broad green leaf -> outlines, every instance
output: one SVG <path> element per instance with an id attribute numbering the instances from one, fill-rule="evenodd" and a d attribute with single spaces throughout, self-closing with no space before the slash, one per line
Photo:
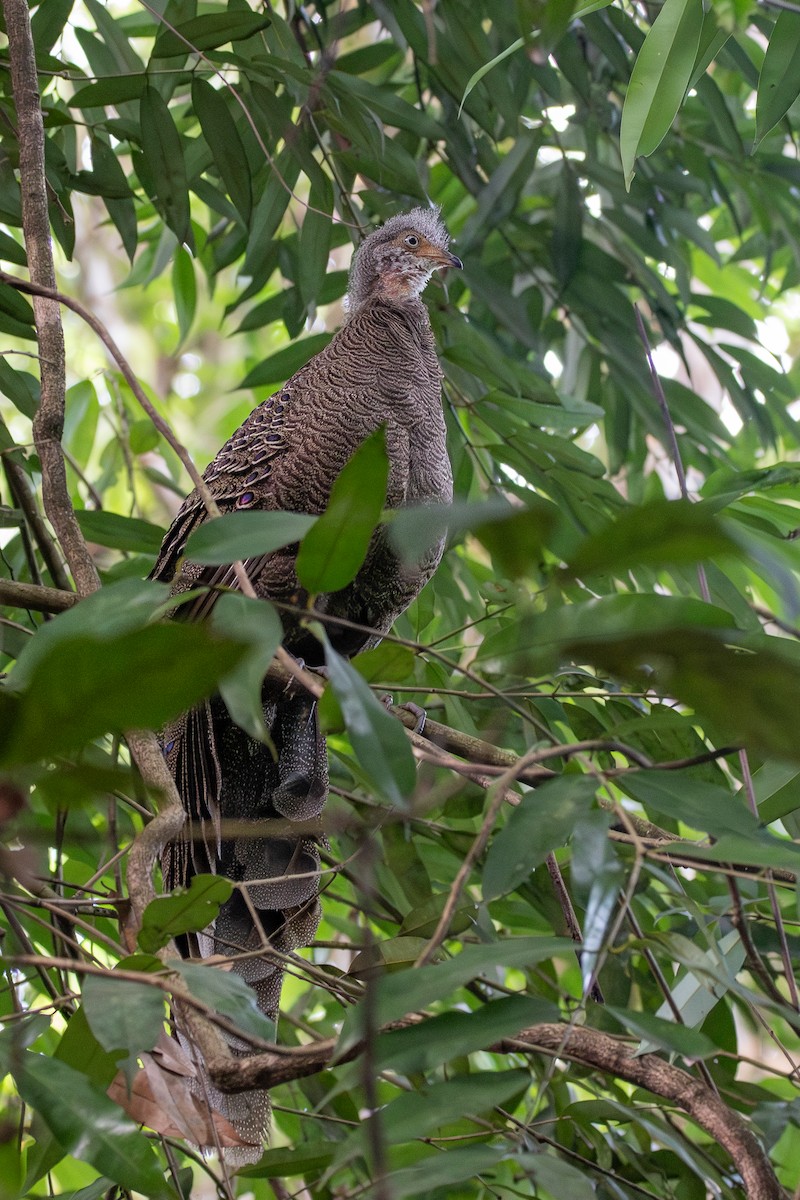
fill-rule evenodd
<path id="1" fill-rule="evenodd" d="M 617 574 L 639 566 L 673 566 L 702 561 L 715 555 L 738 556 L 742 553 L 735 539 L 720 519 L 701 506 L 682 500 L 658 500 L 624 509 L 613 520 L 591 534 L 578 545 L 570 556 L 564 569 L 566 575 L 574 578 L 599 572 Z"/>
<path id="2" fill-rule="evenodd" d="M 403 1073 L 430 1070 L 453 1055 L 463 1055 L 489 1047 L 500 1039 L 517 1034 L 528 1025 L 559 1019 L 557 1006 L 548 1001 L 524 995 L 514 995 L 489 1002 L 472 1012 L 448 1012 L 404 1029 L 379 1034 L 375 1045 L 375 1061 L 377 1070 L 391 1069 Z"/>
<path id="3" fill-rule="evenodd" d="M 307 306 L 318 303 L 320 294 L 327 271 L 332 231 L 333 189 L 326 175 L 321 172 L 313 176 L 309 197 L 309 205 L 304 215 L 300 234 L 299 253 L 299 267 L 297 283 L 301 297 Z"/>
<path id="4" fill-rule="evenodd" d="M 303 540 L 298 554 L 296 566 L 298 578 L 310 594 L 339 591 L 352 582 L 365 559 L 384 504 L 389 473 L 389 465 L 385 440 L 385 431 L 382 427 L 367 438 L 354 453 L 334 483 L 326 510 Z"/>
<path id="5" fill-rule="evenodd" d="M 172 277 L 172 285 L 179 330 L 178 348 L 182 345 L 188 334 L 196 314 L 197 304 L 197 287 L 192 257 L 183 246 L 178 246 L 173 262 Z"/>
<path id="6" fill-rule="evenodd" d="M 241 644 L 213 637 L 203 625 L 156 625 L 123 633 L 113 639 L 85 634 L 61 640 L 51 652 L 38 658 L 25 691 L 6 700 L 0 745 L 0 756 L 6 765 L 28 762 L 78 748 L 94 738 L 110 732 L 121 733 L 128 729 L 155 729 L 211 692 L 218 680 L 240 660 L 245 650 Z"/>
<path id="7" fill-rule="evenodd" d="M 113 76 L 84 86 L 78 89 L 67 101 L 70 106 L 85 109 L 109 105 L 117 105 L 127 101 L 140 99 L 148 85 L 148 77 L 144 72 L 140 74 Z"/>
<path id="8" fill-rule="evenodd" d="M 236 972 L 221 970 L 213 966 L 204 967 L 194 963 L 176 961 L 174 965 L 183 977 L 193 995 L 213 1009 L 228 1017 L 244 1032 L 268 1041 L 273 1041 L 275 1037 L 275 1025 L 258 1007 L 255 993 Z"/>
<path id="9" fill-rule="evenodd" d="M 466 1194 L 461 1190 L 456 1192 L 456 1186 L 483 1176 L 509 1155 L 502 1148 L 482 1145 L 460 1147 L 426 1157 L 422 1161 L 389 1174 L 386 1180 L 394 1200 L 405 1200 L 433 1194 L 434 1189 L 448 1188 L 451 1196 Z M 380 1192 L 374 1186 L 364 1193 L 365 1200 L 379 1200 Z"/>
<path id="10" fill-rule="evenodd" d="M 404 561 L 414 563 L 448 533 L 451 540 L 467 530 L 480 529 L 485 532 L 488 540 L 494 546 L 492 525 L 502 526 L 503 521 L 519 522 L 516 532 L 531 535 L 536 527 L 546 524 L 546 517 L 538 518 L 538 503 L 532 510 L 534 514 L 527 526 L 528 518 L 520 516 L 520 510 L 512 508 L 504 498 L 497 497 L 485 502 L 457 502 L 450 505 L 423 505 L 393 510 L 388 515 L 388 533 L 390 544 Z M 546 502 L 542 502 L 542 509 L 546 508 Z M 498 539 L 503 535 L 500 529 Z"/>
<path id="11" fill-rule="evenodd" d="M 570 161 L 566 159 L 562 167 L 559 188 L 555 198 L 555 207 L 551 248 L 556 279 L 561 289 L 566 287 L 577 268 L 582 242 L 582 230 L 583 210 L 582 197 L 574 169 Z"/>
<path id="12" fill-rule="evenodd" d="M 574 952 L 575 943 L 567 938 L 545 937 L 507 938 L 494 943 L 466 946 L 454 957 L 439 964 L 427 966 L 399 976 L 379 979 L 373 987 L 374 1020 L 377 1025 L 382 1026 L 447 997 L 456 989 L 463 986 L 484 973 L 492 973 L 497 969 L 526 969 L 546 960 Z M 363 1007 L 359 1006 L 346 1011 L 337 1048 L 338 1053 L 343 1054 L 359 1041 L 363 1034 Z"/>
<path id="13" fill-rule="evenodd" d="M 759 77 L 756 108 L 756 147 L 783 117 L 800 94 L 800 13 L 788 10 L 779 11 L 769 41 Z"/>
<path id="14" fill-rule="evenodd" d="M 218 597 L 214 604 L 211 620 L 212 627 L 222 635 L 249 642 L 249 649 L 238 665 L 220 681 L 219 691 L 233 720 L 256 740 L 268 741 L 263 715 L 262 688 L 264 676 L 282 640 L 283 628 L 278 612 L 267 602 L 246 597 L 236 592 Z"/>
<path id="15" fill-rule="evenodd" d="M 87 975 L 82 988 L 83 1008 L 92 1033 L 105 1051 L 124 1050 L 135 1059 L 137 1055 L 152 1050 L 164 1028 L 165 1014 L 165 994 L 159 987 L 115 977 L 111 971 L 108 976 Z"/>
<path id="16" fill-rule="evenodd" d="M 490 843 L 482 875 L 482 889 L 485 900 L 491 900 L 512 891 L 529 876 L 551 851 L 564 844 L 576 823 L 588 810 L 597 788 L 597 781 L 592 777 L 581 775 L 565 775 L 524 794 L 520 805 L 511 810 L 505 825 Z"/>
<path id="17" fill-rule="evenodd" d="M 261 1157 L 257 1165 L 244 1168 L 238 1173 L 247 1178 L 268 1178 L 281 1179 L 285 1176 L 291 1177 L 308 1173 L 315 1174 L 323 1170 L 331 1163 L 336 1147 L 336 1143 L 322 1139 L 307 1140 L 304 1138 L 294 1146 L 267 1149 Z"/>
<path id="18" fill-rule="evenodd" d="M 604 1010 L 617 1020 L 623 1027 L 661 1049 L 680 1054 L 688 1059 L 701 1059 L 710 1057 L 718 1052 L 718 1048 L 711 1039 L 698 1030 L 676 1022 L 648 1013 L 642 1013 L 605 1004 Z"/>
<path id="19" fill-rule="evenodd" d="M 240 388 L 249 388 L 273 386 L 284 382 L 318 353 L 331 341 L 331 335 L 326 333 L 312 335 L 298 341 L 284 349 L 277 352 L 254 367 L 237 386 Z"/>
<path id="20" fill-rule="evenodd" d="M 692 1029 L 700 1025 L 719 999 L 726 992 L 729 978 L 733 980 L 744 962 L 745 952 L 738 931 L 732 929 L 710 948 L 706 950 L 678 934 L 664 935 L 664 940 L 678 961 L 684 963 L 687 968 L 671 987 L 672 1001 L 677 1007 L 686 1026 Z M 673 1019 L 672 1006 L 665 1000 L 655 1014 L 658 1019 L 667 1022 Z M 639 1054 L 651 1052 L 659 1046 L 647 1035 L 638 1049 Z"/>
<path id="21" fill-rule="evenodd" d="M 515 510 L 499 519 L 476 525 L 473 529 L 475 537 L 490 551 L 493 560 L 508 578 L 519 578 L 533 574 L 540 563 L 543 546 L 552 544 L 559 525 L 559 515 L 555 506 L 546 501 L 537 499 L 527 507 Z"/>
<path id="22" fill-rule="evenodd" d="M 75 1011 L 58 1043 L 54 1057 L 85 1075 L 103 1090 L 111 1083 L 118 1069 L 116 1060 L 118 1056 L 111 1054 L 103 1048 L 91 1029 L 82 1005 Z"/>
<path id="23" fill-rule="evenodd" d="M 370 979 L 386 970 L 393 970 L 404 966 L 410 967 L 427 945 L 425 939 L 420 936 L 401 936 L 373 944 L 357 953 L 350 964 L 349 973 L 357 978 Z"/>
<path id="24" fill-rule="evenodd" d="M 12 1072 L 21 1096 L 41 1116 L 65 1151 L 89 1163 L 98 1171 L 118 1184 L 159 1200 L 173 1195 L 163 1176 L 154 1152 L 147 1139 L 117 1105 L 82 1074 L 56 1059 L 27 1051 L 18 1056 L 12 1065 Z"/>
<path id="25" fill-rule="evenodd" d="M 327 86 L 336 96 L 341 94 L 349 99 L 353 97 L 361 101 L 369 112 L 375 115 L 387 125 L 408 130 L 422 139 L 440 140 L 444 135 L 444 129 L 426 112 L 421 110 L 387 88 L 379 87 L 372 83 L 352 75 L 345 75 L 334 69 L 328 73 Z"/>
<path id="26" fill-rule="evenodd" d="M 139 944 L 146 953 L 153 953 L 178 934 L 202 930 L 217 917 L 220 906 L 231 896 L 232 884 L 227 880 L 217 875 L 196 875 L 190 880 L 189 887 L 176 889 L 169 895 L 156 898 L 148 904 L 144 912 L 138 938 Z"/>
<path id="27" fill-rule="evenodd" d="M 636 156 L 652 154 L 667 133 L 682 103 L 691 78 L 698 51 L 703 21 L 703 0 L 665 0 L 638 54 L 631 76 L 622 113 L 620 136 L 620 149 L 625 185 L 629 188 L 634 174 Z"/>
<path id="28" fill-rule="evenodd" d="M 569 1196 L 571 1200 L 592 1200 L 596 1193 L 591 1177 L 581 1171 L 575 1166 L 552 1153 L 543 1150 L 535 1154 L 529 1153 L 517 1156 L 517 1161 L 533 1181 L 537 1188 L 544 1188 L 552 1197 L 564 1197 Z"/>
<path id="29" fill-rule="evenodd" d="M 325 638 L 325 658 L 331 686 L 340 705 L 350 739 L 359 762 L 366 775 L 379 794 L 391 804 L 403 806 L 416 785 L 416 770 L 413 755 L 403 726 L 387 712 L 360 674 L 336 651 Z"/>
<path id="30" fill-rule="evenodd" d="M 60 36 L 73 8 L 74 0 L 48 0 L 47 4 L 41 2 L 31 18 L 31 29 L 37 54 L 49 53 Z"/>
<path id="31" fill-rule="evenodd" d="M 722 836 L 712 845 L 706 846 L 693 842 L 670 842 L 670 848 L 678 857 L 724 863 L 735 863 L 764 869 L 777 868 L 800 873 L 800 849 L 795 842 L 778 838 L 762 832 L 759 837 L 748 837 L 732 834 Z"/>
<path id="32" fill-rule="evenodd" d="M 244 146 L 233 118 L 223 95 L 206 80 L 196 75 L 192 84 L 192 103 L 216 166 L 227 192 L 245 224 L 249 222 L 252 210 L 252 190 L 251 175 Z"/>
<path id="33" fill-rule="evenodd" d="M 131 579 L 114 583 L 97 591 L 41 627 L 35 638 L 30 640 L 18 658 L 8 682 L 12 691 L 19 691 L 29 686 L 34 670 L 46 656 L 55 656 L 59 643 L 81 636 L 105 637 L 109 641 L 122 634 L 144 627 L 152 621 L 166 600 L 169 590 L 166 585 L 149 580 Z"/>
<path id="34" fill-rule="evenodd" d="M 188 559 L 207 565 L 221 565 L 270 553 L 301 540 L 318 518 L 305 514 L 254 511 L 229 513 L 201 525 L 188 539 L 185 553 Z"/>
<path id="35" fill-rule="evenodd" d="M 76 516 L 82 532 L 88 541 L 107 547 L 145 554 L 158 554 L 165 533 L 164 529 L 140 518 L 128 517 L 112 512 L 85 509 L 76 511 Z"/>
<path id="36" fill-rule="evenodd" d="M 182 141 L 167 105 L 158 91 L 149 85 L 141 95 L 140 110 L 142 147 L 153 201 L 170 229 L 174 232 L 180 243 L 190 239 L 190 212 L 186 169 Z"/>
<path id="37" fill-rule="evenodd" d="M 759 824 L 748 807 L 743 792 L 736 795 L 722 787 L 711 785 L 703 780 L 690 778 L 683 774 L 654 770 L 627 772 L 618 782 L 625 792 L 644 806 L 651 815 L 666 816 L 717 837 L 730 833 L 745 837 L 755 836 Z"/>
<path id="38" fill-rule="evenodd" d="M 408 1094 L 399 1096 L 381 1109 L 377 1115 L 381 1133 L 388 1144 L 392 1145 L 429 1135 L 435 1130 L 456 1123 L 468 1114 L 477 1115 L 490 1110 L 496 1105 L 501 1105 L 530 1086 L 530 1075 L 525 1069 L 459 1075 L 445 1082 L 429 1084 L 424 1081 Z M 368 1149 L 371 1132 L 368 1121 L 348 1136 L 338 1149 L 331 1165 L 333 1171 L 358 1156 L 363 1156 Z"/>
<path id="39" fill-rule="evenodd" d="M 402 682 L 414 674 L 415 653 L 411 648 L 391 641 L 383 641 L 379 646 L 359 654 L 351 660 L 353 666 L 368 683 L 385 682 Z"/>
<path id="40" fill-rule="evenodd" d="M 33 417 L 37 409 L 39 397 L 39 381 L 28 372 L 18 370 L 11 366 L 7 359 L 0 357 L 0 393 L 11 401 L 19 411 L 29 418 Z"/>
<path id="41" fill-rule="evenodd" d="M 579 956 L 584 993 L 588 993 L 602 954 L 607 931 L 617 906 L 617 899 L 624 874 L 622 865 L 608 836 L 611 823 L 611 816 L 603 809 L 593 809 L 583 815 L 576 823 L 573 835 L 570 873 L 577 897 L 585 901 L 585 914 L 582 922 L 583 946 Z"/>
<path id="42" fill-rule="evenodd" d="M 184 56 L 195 51 L 208 51 L 230 43 L 248 38 L 270 25 L 271 17 L 267 14 L 262 14 L 243 9 L 230 11 L 209 13 L 176 23 L 174 29 L 162 28 L 157 37 L 153 49 L 153 58 L 164 58 Z"/>

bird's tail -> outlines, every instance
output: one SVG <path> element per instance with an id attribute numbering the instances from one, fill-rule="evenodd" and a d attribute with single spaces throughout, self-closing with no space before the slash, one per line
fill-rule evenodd
<path id="1" fill-rule="evenodd" d="M 264 716 L 272 747 L 256 741 L 234 724 L 219 697 L 183 716 L 164 734 L 165 752 L 189 816 L 206 830 L 209 823 L 216 828 L 216 837 L 195 831 L 190 845 L 172 846 L 165 857 L 165 878 L 168 888 L 187 884 L 193 874 L 217 872 L 239 885 L 221 907 L 214 924 L 181 947 L 182 952 L 226 956 L 232 968 L 254 991 L 261 1011 L 277 1022 L 285 956 L 313 940 L 319 921 L 319 845 L 323 838 L 308 833 L 308 824 L 320 816 L 328 791 L 327 755 L 313 698 L 298 696 L 265 701 Z M 200 1077 L 196 1089 L 231 1125 L 244 1145 L 224 1149 L 227 1165 L 234 1167 L 260 1159 L 270 1120 L 270 1098 L 264 1090 L 223 1095 Z M 234 1055 L 251 1052 L 246 1041 L 227 1038 Z M 294 834 L 291 826 L 300 821 L 304 826 Z M 270 821 L 277 832 L 268 833 Z"/>

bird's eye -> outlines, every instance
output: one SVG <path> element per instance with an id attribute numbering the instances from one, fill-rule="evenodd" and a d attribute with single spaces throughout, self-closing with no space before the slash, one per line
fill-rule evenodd
<path id="1" fill-rule="evenodd" d="M 412 248 L 416 248 L 419 244 L 419 238 L 413 234 L 408 234 L 404 240 L 407 245 Z"/>

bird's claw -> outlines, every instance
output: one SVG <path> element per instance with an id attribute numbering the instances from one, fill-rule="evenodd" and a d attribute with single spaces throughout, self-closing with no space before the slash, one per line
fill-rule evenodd
<path id="1" fill-rule="evenodd" d="M 423 734 L 427 719 L 427 715 L 426 710 L 414 703 L 409 701 L 397 706 L 407 711 L 416 717 L 416 723 L 413 729 L 414 733 L 419 735 Z M 392 695 L 387 693 L 380 698 L 387 708 L 394 707 L 394 699 Z"/>

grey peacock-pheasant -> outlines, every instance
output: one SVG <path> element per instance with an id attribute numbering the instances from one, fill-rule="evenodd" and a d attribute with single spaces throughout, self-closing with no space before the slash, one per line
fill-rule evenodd
<path id="1" fill-rule="evenodd" d="M 386 506 L 450 502 L 453 489 L 441 402 L 441 375 L 428 316 L 420 294 L 435 270 L 462 264 L 448 249 L 448 234 L 435 209 L 418 208 L 392 218 L 364 241 L 355 254 L 349 280 L 346 321 L 330 343 L 276 394 L 256 408 L 217 455 L 203 475 L 222 512 L 253 509 L 319 514 L 325 509 L 334 482 L 354 452 L 372 432 L 384 424 L 390 468 Z M 278 757 L 234 724 L 218 696 L 182 716 L 163 732 L 163 749 L 188 815 L 209 829 L 222 818 L 254 823 L 252 836 L 221 839 L 210 837 L 170 846 L 163 865 L 167 887 L 186 884 L 194 873 L 214 871 L 248 888 L 249 907 L 239 888 L 222 908 L 217 921 L 187 952 L 231 955 L 235 969 L 255 991 L 261 1008 L 274 1019 L 278 1011 L 282 971 L 262 956 L 235 957 L 263 946 L 262 933 L 279 951 L 288 952 L 312 941 L 318 922 L 318 845 L 309 836 L 259 837 L 262 820 L 306 821 L 320 814 L 328 792 L 327 757 L 313 698 L 269 695 L 264 691 L 264 718 Z M 397 559 L 379 529 L 356 579 L 342 591 L 317 597 L 315 609 L 375 630 L 371 637 L 330 624 L 329 635 L 338 652 L 351 655 L 376 644 L 430 578 L 442 555 L 441 543 L 413 568 Z M 232 567 L 207 568 L 182 559 L 188 535 L 208 518 L 197 491 L 187 497 L 165 538 L 152 577 L 171 582 L 174 595 L 205 585 L 210 590 L 179 608 L 182 620 L 208 616 L 220 587 L 236 587 Z M 232 1164 L 259 1158 L 269 1114 L 268 1098 L 261 1092 L 212 1098 L 248 1146 L 228 1153 Z M 244 565 L 258 597 L 297 603 L 296 546 L 248 559 Z M 284 618 L 284 646 L 311 666 L 321 662 L 321 645 L 290 618 Z M 257 912 L 262 929 L 255 928 L 249 905 Z"/>

